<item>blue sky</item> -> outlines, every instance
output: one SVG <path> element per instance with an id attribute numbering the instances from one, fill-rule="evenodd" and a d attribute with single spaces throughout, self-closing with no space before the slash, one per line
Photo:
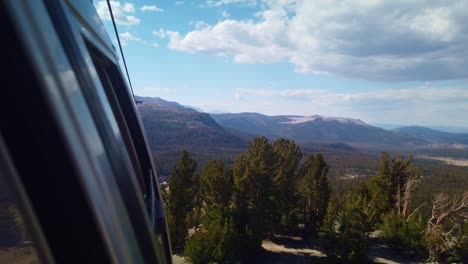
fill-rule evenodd
<path id="1" fill-rule="evenodd" d="M 214 0 L 210 1 L 131 0 L 111 2 L 136 95 L 155 96 L 200 108 L 208 112 L 256 112 L 272 115 L 286 114 L 339 116 L 357 118 L 369 123 L 391 123 L 407 125 L 443 125 L 468 127 L 468 16 L 468 1 L 429 1 L 331 0 L 327 1 L 261 0 Z M 95 1 L 98 12 L 109 31 L 111 39 L 115 39 L 105 1 Z"/>

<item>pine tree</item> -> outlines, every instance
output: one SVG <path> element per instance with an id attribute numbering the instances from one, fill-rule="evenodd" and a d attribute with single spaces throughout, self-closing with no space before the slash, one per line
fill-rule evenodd
<path id="1" fill-rule="evenodd" d="M 370 196 L 365 185 L 363 185 L 358 188 L 348 193 L 340 206 L 335 202 L 330 202 L 323 225 L 320 230 L 320 241 L 323 249 L 328 259 L 329 263 L 364 263 L 369 244 L 368 237 L 368 233 L 371 227 L 369 219 L 369 204 Z"/>
<path id="2" fill-rule="evenodd" d="M 217 205 L 212 205 L 205 208 L 206 209 L 205 214 L 203 217 L 202 224 L 192 237 L 188 240 L 184 249 L 184 255 L 189 258 L 192 263 L 232 263 L 240 259 L 240 241 L 233 218 L 229 213 L 227 215 L 225 210 Z"/>
<path id="3" fill-rule="evenodd" d="M 325 217 L 331 193 L 331 188 L 328 181 L 327 175 L 329 167 L 326 163 L 322 154 L 318 154 L 314 157 L 311 153 L 307 157 L 305 162 L 301 168 L 300 172 L 301 182 L 300 186 L 301 202 L 303 212 L 306 235 L 315 237 L 319 228 L 322 224 Z"/>
<path id="4" fill-rule="evenodd" d="M 302 153 L 299 146 L 295 144 L 294 141 L 282 138 L 278 138 L 273 144 L 273 149 L 277 157 L 273 182 L 275 193 L 274 199 L 275 205 L 274 204 L 275 211 L 273 215 L 274 219 L 274 223 L 281 224 L 283 228 L 292 229 L 297 228 L 297 211 L 298 193 L 297 189 L 298 183 L 298 177 L 297 172 L 299 163 L 302 157 Z"/>
<path id="5" fill-rule="evenodd" d="M 232 199 L 234 219 L 237 231 L 239 235 L 240 239 L 244 244 L 241 250 L 244 253 L 250 248 L 246 242 L 246 241 L 250 241 L 247 230 L 249 227 L 249 203 L 248 199 L 249 195 L 249 176 L 248 163 L 245 154 L 240 154 L 235 160 L 232 168 L 234 181 L 233 195 Z"/>
<path id="6" fill-rule="evenodd" d="M 337 263 L 338 261 L 339 243 L 338 245 L 339 235 L 336 228 L 338 220 L 339 205 L 336 199 L 331 199 L 329 202 L 326 215 L 325 216 L 324 221 L 319 231 L 319 239 L 323 252 L 327 255 L 329 263 Z"/>
<path id="7" fill-rule="evenodd" d="M 212 160 L 207 163 L 202 172 L 200 179 L 200 200 L 208 206 L 214 205 L 218 205 L 223 208 L 228 208 L 230 204 L 232 194 L 233 184 L 232 171 L 226 167 L 223 161 L 217 160 Z"/>
<path id="8" fill-rule="evenodd" d="M 183 150 L 180 157 L 177 168 L 175 166 L 169 182 L 168 207 L 167 209 L 168 213 L 168 224 L 170 227 L 171 242 L 173 243 L 173 247 L 177 248 L 181 248 L 187 235 L 187 229 L 192 227 L 190 221 L 189 217 L 195 206 L 195 200 L 198 190 L 198 184 L 199 180 L 196 171 L 197 163 L 189 157 L 189 153 L 185 150 Z"/>
<path id="9" fill-rule="evenodd" d="M 265 137 L 258 137 L 249 143 L 247 153 L 238 157 L 235 162 L 233 168 L 233 172 L 235 187 L 234 203 L 235 205 L 235 218 L 240 237 L 246 242 L 243 246 L 248 250 L 256 250 L 260 248 L 262 239 L 271 231 L 272 221 L 272 215 L 274 210 L 273 189 L 273 178 L 276 161 L 276 156 L 271 145 Z"/>
<path id="10" fill-rule="evenodd" d="M 231 170 L 225 166 L 224 161 L 212 160 L 207 163 L 202 172 L 200 180 L 200 198 L 203 205 L 203 210 L 202 223 L 194 234 L 188 241 L 184 250 L 184 254 L 194 263 L 223 263 L 232 262 L 239 259 L 240 253 L 239 238 L 235 224 L 231 205 L 232 201 L 232 196 L 233 182 Z"/>
<path id="11" fill-rule="evenodd" d="M 421 174 L 420 170 L 411 165 L 412 158 L 411 156 L 405 160 L 402 156 L 398 156 L 390 161 L 388 153 L 383 152 L 380 159 L 378 174 L 369 181 L 368 187 L 371 192 L 373 202 L 372 205 L 376 213 L 376 218 L 378 218 L 384 214 L 388 213 L 392 210 L 396 210 L 397 214 L 406 220 L 406 218 L 410 215 L 408 211 L 411 204 L 414 191 L 417 189 Z"/>
<path id="12" fill-rule="evenodd" d="M 350 192 L 347 197 L 342 209 L 338 216 L 340 220 L 339 225 L 338 232 L 340 235 L 340 242 L 342 245 L 342 249 L 341 256 L 345 263 L 363 263 L 366 257 L 369 246 L 368 234 L 371 228 L 371 224 L 369 220 L 369 194 L 367 188 L 361 187 L 356 190 Z"/>
<path id="13" fill-rule="evenodd" d="M 391 164 L 388 153 L 383 152 L 379 161 L 378 171 L 377 175 L 371 178 L 367 184 L 372 196 L 373 205 L 372 206 L 374 210 L 375 216 L 373 216 L 376 221 L 385 213 L 389 211 L 393 207 L 393 202 L 391 186 Z"/>

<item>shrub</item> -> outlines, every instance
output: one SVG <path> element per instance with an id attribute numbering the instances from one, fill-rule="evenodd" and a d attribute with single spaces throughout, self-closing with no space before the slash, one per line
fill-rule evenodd
<path id="1" fill-rule="evenodd" d="M 368 235 L 370 224 L 364 209 L 360 203 L 360 199 L 347 199 L 347 200 L 342 209 L 338 211 L 331 206 L 329 206 L 328 211 L 321 229 L 319 236 L 322 248 L 327 256 L 327 260 L 331 263 L 360 263 L 365 262 L 367 253 L 369 246 Z M 352 198 L 350 194 L 348 198 Z"/>
<path id="2" fill-rule="evenodd" d="M 199 263 L 208 263 L 211 257 L 209 243 L 209 236 L 205 230 L 200 230 L 195 233 L 186 243 L 184 249 L 184 254 L 191 262 L 196 264 Z"/>
<path id="3" fill-rule="evenodd" d="M 409 249 L 416 252 L 420 256 L 427 256 L 426 247 L 427 247 L 424 232 L 425 225 L 421 217 L 417 218 L 411 218 L 407 220 L 398 215 L 397 215 L 396 211 L 391 211 L 391 212 L 383 216 L 383 223 L 381 227 L 385 238 L 392 244 L 404 248 Z"/>
<path id="4" fill-rule="evenodd" d="M 201 263 L 231 263 L 239 259 L 240 253 L 240 245 L 239 240 L 233 219 L 231 216 L 225 216 L 221 209 L 213 208 L 208 208 L 206 215 L 199 230 L 185 243 L 184 254 L 191 262 L 196 264 Z"/>
<path id="5" fill-rule="evenodd" d="M 456 239 L 455 243 L 451 251 L 450 252 L 450 256 L 447 261 L 447 262 L 452 263 L 468 263 L 468 223 L 464 223 L 464 228 L 465 229 L 461 230 L 460 234 Z"/>

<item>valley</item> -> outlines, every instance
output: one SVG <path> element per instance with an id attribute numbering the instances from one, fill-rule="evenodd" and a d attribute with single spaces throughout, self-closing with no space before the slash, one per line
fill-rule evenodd
<path id="1" fill-rule="evenodd" d="M 447 164 L 452 165 L 464 167 L 468 167 L 468 160 L 466 159 L 456 159 L 448 157 L 440 157 L 422 156 L 416 156 L 416 158 L 430 159 L 431 160 L 441 161 Z"/>
<path id="2" fill-rule="evenodd" d="M 417 213 L 419 219 L 429 219 L 433 211 L 432 202 L 438 193 L 443 192 L 462 196 L 468 185 L 468 152 L 468 134 L 444 132 L 422 127 L 405 127 L 386 129 L 375 127 L 357 119 L 314 115 L 310 116 L 269 116 L 256 113 L 222 114 L 207 114 L 190 107 L 158 98 L 137 97 L 138 107 L 149 141 L 161 184 L 167 196 L 172 188 L 171 177 L 179 177 L 181 168 L 188 169 L 195 175 L 185 180 L 205 177 L 215 170 L 222 170 L 229 175 L 236 174 L 237 180 L 229 184 L 238 185 L 240 179 L 251 181 L 248 185 L 242 185 L 247 195 L 256 188 L 260 191 L 270 183 L 257 184 L 255 178 L 240 178 L 239 169 L 251 166 L 245 173 L 262 168 L 249 161 L 267 149 L 283 148 L 290 144 L 295 145 L 300 154 L 294 158 L 297 162 L 283 179 L 283 183 L 272 182 L 273 186 L 291 186 L 302 192 L 295 177 L 311 164 L 311 158 L 322 159 L 329 188 L 341 214 L 346 214 L 347 206 L 358 206 L 350 211 L 360 210 L 367 200 L 366 195 L 383 195 L 387 187 L 375 185 L 374 181 L 386 173 L 394 174 L 393 170 L 404 170 L 404 175 L 417 175 L 417 188 L 412 187 L 411 201 L 406 209 Z M 410 239 L 421 241 L 426 222 L 410 221 L 416 231 L 407 230 L 405 234 L 392 233 L 385 224 L 396 226 L 400 218 L 388 220 L 388 213 L 379 220 L 364 210 L 364 215 L 357 216 L 357 222 L 353 223 L 352 238 L 328 237 L 342 243 L 337 249 L 334 245 L 318 244 L 317 237 L 311 240 L 305 236 L 305 229 L 295 225 L 293 234 L 283 229 L 287 235 L 282 237 L 281 233 L 273 233 L 259 244 L 262 249 L 255 256 L 256 263 L 277 263 L 305 261 L 320 262 L 327 253 L 323 250 L 339 250 L 334 253 L 342 257 L 349 253 L 339 251 L 353 248 L 352 244 L 346 244 L 349 239 L 360 241 L 367 257 L 375 263 L 416 263 L 426 257 L 425 248 L 421 243 L 403 240 Z M 194 258 L 199 254 L 189 250 L 203 251 L 205 247 L 200 239 L 208 233 L 195 232 L 195 237 L 187 239 L 193 243 L 173 258 L 176 263 L 186 263 L 186 257 Z M 381 233 L 381 229 L 386 230 L 387 237 L 357 237 L 369 232 Z M 256 162 L 275 163 L 262 153 Z M 402 242 L 412 248 L 408 256 L 399 246 Z M 217 223 L 209 228 L 214 236 L 220 227 Z M 214 184 L 200 188 L 204 196 L 203 188 L 214 188 L 211 192 L 220 190 Z M 362 208 L 369 208 L 372 204 L 373 210 L 389 210 L 377 207 L 371 203 Z M 187 188 L 198 188 L 198 183 L 188 182 Z M 291 155 L 291 150 L 283 149 L 283 155 Z M 305 205 L 300 203 L 293 206 L 297 210 Z M 230 196 L 230 203 L 234 203 L 237 196 Z M 296 190 L 286 195 L 297 197 Z M 245 155 L 252 155 L 242 164 Z M 367 227 L 360 222 L 371 221 Z M 306 214 L 296 211 L 296 217 Z M 382 164 L 386 164 L 387 169 L 382 170 Z M 281 223 L 282 228 L 291 223 Z M 267 145 L 259 148 L 259 142 Z M 209 177 L 221 177 L 216 173 Z M 207 206 L 215 213 L 217 209 Z M 347 220 L 339 217 L 335 221 Z M 362 197 L 355 201 L 354 196 Z M 181 165 L 184 159 L 187 165 Z M 274 208 L 261 210 L 279 210 Z M 211 221 L 209 217 L 204 221 Z"/>
<path id="3" fill-rule="evenodd" d="M 164 178 L 169 175 L 182 149 L 187 149 L 195 158 L 201 167 L 209 160 L 215 157 L 231 165 L 237 155 L 246 149 L 248 141 L 261 134 L 271 139 L 283 137 L 295 140 L 305 153 L 323 153 L 331 166 L 329 175 L 334 178 L 350 179 L 369 176 L 375 173 L 381 151 L 408 156 L 413 154 L 416 163 L 422 166 L 444 162 L 449 166 L 466 166 L 468 157 L 468 134 L 444 132 L 422 127 L 404 127 L 387 130 L 372 126 L 358 119 L 335 117 L 327 117 L 315 115 L 305 117 L 301 116 L 268 116 L 256 113 L 224 114 L 209 114 L 197 111 L 195 107 L 188 107 L 159 98 L 137 96 L 136 101 L 149 141 L 159 173 Z"/>

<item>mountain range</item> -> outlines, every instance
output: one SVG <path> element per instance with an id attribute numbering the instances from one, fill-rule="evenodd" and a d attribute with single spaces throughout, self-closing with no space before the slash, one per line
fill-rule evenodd
<path id="1" fill-rule="evenodd" d="M 134 96 L 137 103 L 137 107 L 147 134 L 152 149 L 167 146 L 186 146 L 201 145 L 231 147 L 243 147 L 245 144 L 245 140 L 229 132 L 218 124 L 209 114 L 200 112 L 191 108 L 183 106 L 176 102 L 170 102 L 157 97 L 144 97 Z"/>
<path id="2" fill-rule="evenodd" d="M 301 144 L 309 142 L 320 143 L 353 143 L 375 145 L 386 145 L 412 147 L 419 146 L 425 146 L 433 144 L 468 144 L 468 134 L 458 133 L 449 133 L 423 127 L 403 127 L 391 130 L 382 129 L 368 124 L 358 119 L 338 117 L 327 117 L 318 115 L 306 116 L 289 115 L 269 116 L 257 113 L 244 113 L 210 114 L 201 112 L 192 107 L 184 106 L 176 102 L 170 102 L 157 97 L 142 97 L 136 96 L 137 106 L 153 149 L 162 146 L 206 146 L 229 147 L 245 147 L 245 142 L 260 134 L 272 139 L 282 137 L 292 139 Z"/>
<path id="3" fill-rule="evenodd" d="M 409 136 L 416 137 L 425 140 L 434 144 L 459 144 L 468 145 L 468 133 L 454 133 L 444 132 L 437 130 L 429 128 L 418 126 L 410 126 L 406 127 L 403 127 L 392 130 L 401 134 L 405 134 Z"/>
<path id="4" fill-rule="evenodd" d="M 369 125 L 358 119 L 338 117 L 327 117 L 318 115 L 308 116 L 268 116 L 256 113 L 241 113 L 237 114 L 212 114 L 211 117 L 222 126 L 257 135 L 264 135 L 271 138 L 285 137 L 300 142 L 333 142 L 360 143 L 378 145 L 407 145 L 416 146 L 430 144 L 430 142 L 405 134 L 379 128 Z"/>

